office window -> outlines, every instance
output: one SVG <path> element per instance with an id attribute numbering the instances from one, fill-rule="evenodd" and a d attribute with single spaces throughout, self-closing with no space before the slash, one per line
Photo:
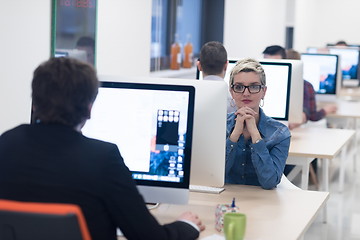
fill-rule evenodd
<path id="1" fill-rule="evenodd" d="M 224 0 L 153 0 L 152 13 L 151 53 L 151 71 L 156 71 L 170 68 L 171 64 L 171 46 L 174 42 L 178 43 L 181 50 L 180 54 L 177 59 L 180 63 L 180 68 L 183 68 L 184 54 L 185 45 L 190 41 L 192 45 L 192 53 L 191 57 L 193 65 L 199 54 L 201 47 L 205 42 L 214 40 L 222 42 L 223 38 L 224 6 Z"/>
<path id="2" fill-rule="evenodd" d="M 72 57 L 88 62 L 95 65 L 95 60 L 96 46 L 95 42 L 96 38 L 96 12 L 97 0 L 53 0 L 52 5 L 52 33 L 51 56 L 59 57 L 63 56 Z"/>

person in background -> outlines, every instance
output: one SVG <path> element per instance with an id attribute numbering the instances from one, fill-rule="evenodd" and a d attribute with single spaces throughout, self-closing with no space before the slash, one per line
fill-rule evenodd
<path id="1" fill-rule="evenodd" d="M 341 40 L 339 41 L 334 45 L 337 46 L 344 46 L 345 47 L 349 45 L 343 40 Z"/>
<path id="2" fill-rule="evenodd" d="M 263 52 L 264 58 L 277 59 L 285 59 L 286 57 L 286 52 L 284 48 L 278 45 L 272 45 L 267 47 L 266 47 L 264 51 Z"/>
<path id="3" fill-rule="evenodd" d="M 211 41 L 203 45 L 200 51 L 200 57 L 197 63 L 198 71 L 202 71 L 204 80 L 220 81 L 224 81 L 224 79 L 228 65 L 227 52 L 225 48 L 222 43 L 215 41 Z M 234 112 L 236 109 L 235 104 L 228 91 L 227 104 L 227 113 Z"/>
<path id="4" fill-rule="evenodd" d="M 266 78 L 264 70 L 259 62 L 253 59 L 247 58 L 237 62 L 231 73 L 229 83 L 229 89 L 232 96 L 236 103 L 237 111 L 228 114 L 226 140 L 226 153 L 225 182 L 229 184 L 235 184 L 258 185 L 265 189 L 273 189 L 279 184 L 282 177 L 290 145 L 290 132 L 287 126 L 265 115 L 261 107 L 264 103 L 265 94 L 267 89 L 266 84 Z"/>
<path id="5" fill-rule="evenodd" d="M 117 146 L 114 144 L 85 137 L 81 132 L 81 128 L 90 117 L 92 107 L 98 92 L 99 83 L 95 70 L 90 64 L 74 59 L 73 58 L 52 58 L 38 66 L 34 72 L 32 83 L 33 117 L 33 124 L 23 124 L 0 135 L 0 198 L 9 200 L 33 202 L 71 203 L 79 205 L 85 217 L 92 240 L 117 240 L 116 228 L 119 228 L 127 239 L 197 239 L 200 231 L 204 230 L 204 226 L 196 214 L 185 212 L 174 222 L 161 226 L 147 208 L 143 198 L 138 191 L 130 172 L 126 166 Z"/>
<path id="6" fill-rule="evenodd" d="M 87 62 L 93 65 L 95 64 L 95 41 L 93 38 L 85 36 L 81 37 L 80 37 L 76 43 L 76 49 L 85 51 L 86 52 L 86 56 Z"/>

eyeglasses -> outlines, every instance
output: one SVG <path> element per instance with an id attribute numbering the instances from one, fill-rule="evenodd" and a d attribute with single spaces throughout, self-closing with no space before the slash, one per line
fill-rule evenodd
<path id="1" fill-rule="evenodd" d="M 254 85 L 246 86 L 239 84 L 232 84 L 231 87 L 232 88 L 234 92 L 239 93 L 244 93 L 247 88 L 249 92 L 253 94 L 255 93 L 259 93 L 260 91 L 264 86 L 265 85 Z"/>

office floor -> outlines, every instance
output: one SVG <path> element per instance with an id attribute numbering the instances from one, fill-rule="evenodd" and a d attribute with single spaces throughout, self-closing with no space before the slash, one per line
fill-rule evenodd
<path id="1" fill-rule="evenodd" d="M 353 171 L 353 164 L 348 164 L 346 173 L 346 177 L 344 191 L 340 193 L 338 190 L 338 171 L 334 170 L 339 168 L 333 163 L 332 170 L 330 188 L 330 197 L 327 203 L 327 224 L 324 224 L 322 220 L 322 213 L 319 214 L 304 236 L 304 240 L 360 240 L 360 167 L 357 163 L 356 172 Z M 309 187 L 310 190 L 315 189 L 314 184 Z M 295 178 L 294 184 L 298 185 Z"/>

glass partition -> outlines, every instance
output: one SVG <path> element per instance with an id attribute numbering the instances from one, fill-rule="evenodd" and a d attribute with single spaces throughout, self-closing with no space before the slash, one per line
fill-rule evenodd
<path id="1" fill-rule="evenodd" d="M 90 63 L 95 66 L 96 60 L 96 28 L 97 6 L 97 0 L 52 0 L 52 31 L 51 56 L 59 57 L 63 56 L 72 57 Z"/>

